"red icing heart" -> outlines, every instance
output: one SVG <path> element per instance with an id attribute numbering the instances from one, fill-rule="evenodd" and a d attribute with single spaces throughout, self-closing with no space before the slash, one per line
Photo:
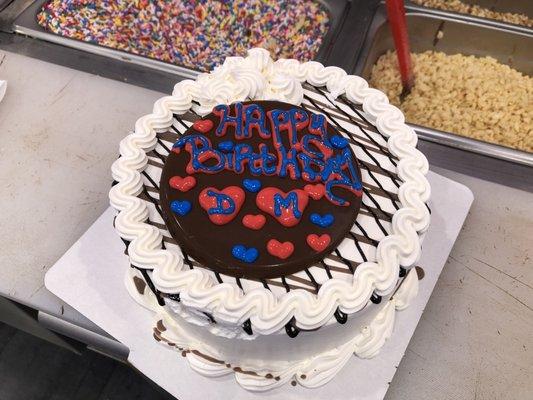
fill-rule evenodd
<path id="1" fill-rule="evenodd" d="M 182 192 L 186 192 L 193 188 L 196 184 L 196 179 L 192 176 L 188 176 L 184 178 L 183 178 L 179 176 L 173 176 L 169 181 L 169 185 L 173 188 L 178 190 Z"/>
<path id="2" fill-rule="evenodd" d="M 307 184 L 304 188 L 305 192 L 307 192 L 312 199 L 315 200 L 319 200 L 324 196 L 325 192 L 325 186 L 322 184 L 314 184 L 316 185 L 311 184 Z"/>
<path id="3" fill-rule="evenodd" d="M 266 218 L 264 215 L 260 214 L 254 215 L 250 214 L 246 214 L 243 218 L 242 222 L 244 226 L 250 229 L 256 230 L 260 230 L 264 225 L 266 222 Z"/>
<path id="4" fill-rule="evenodd" d="M 210 119 L 203 120 L 199 120 L 195 121 L 192 126 L 193 129 L 204 134 L 210 131 L 213 127 L 213 123 Z"/>
<path id="5" fill-rule="evenodd" d="M 282 243 L 275 239 L 270 239 L 267 244 L 267 251 L 272 255 L 281 259 L 285 259 L 289 257 L 294 251 L 294 246 L 292 242 L 288 241 Z"/>
<path id="6" fill-rule="evenodd" d="M 240 210 L 244 202 L 246 196 L 244 190 L 236 186 L 230 186 L 222 190 L 210 187 L 205 188 L 199 195 L 199 202 L 202 208 L 208 212 L 208 217 L 214 224 L 223 225 L 228 223 L 233 220 Z M 220 212 L 209 213 L 211 210 Z M 230 211 L 231 207 L 234 210 Z"/>
<path id="7" fill-rule="evenodd" d="M 330 236 L 328 234 L 324 234 L 320 236 L 319 236 L 315 234 L 311 234 L 307 236 L 307 242 L 310 247 L 314 250 L 318 252 L 322 251 L 330 244 L 331 240 Z"/>
<path id="8" fill-rule="evenodd" d="M 259 209 L 269 214 L 278 220 L 278 222 L 284 226 L 289 227 L 297 225 L 300 221 L 307 206 L 309 200 L 308 195 L 305 191 L 298 189 L 294 189 L 287 193 L 273 187 L 268 187 L 263 189 L 257 194 L 256 203 Z M 282 206 L 279 207 L 280 215 L 276 217 L 276 205 L 275 198 L 280 196 L 285 201 L 290 201 L 287 203 L 288 207 Z M 299 216 L 294 214 L 296 212 L 302 215 Z"/>

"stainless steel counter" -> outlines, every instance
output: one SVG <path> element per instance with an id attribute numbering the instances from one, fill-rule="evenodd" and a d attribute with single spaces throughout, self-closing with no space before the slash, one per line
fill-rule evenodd
<path id="1" fill-rule="evenodd" d="M 129 131 L 138 117 L 151 110 L 152 103 L 163 94 L 4 51 L 0 55 L 0 79 L 8 79 L 8 92 L 0 107 L 0 181 L 4 187 L 0 201 L 0 240 L 3 246 L 0 256 L 0 294 L 45 312 L 44 322 L 65 334 L 91 341 L 90 331 L 101 333 L 95 326 L 47 291 L 42 284 L 47 270 L 108 206 L 107 192 L 111 182 L 110 167 L 117 154 L 119 140 Z M 388 393 L 388 398 L 433 399 L 472 399 L 476 398 L 521 399 L 533 390 L 532 376 L 533 320 L 533 258 L 531 247 L 533 232 L 533 175 L 502 161 L 485 158 L 476 161 L 471 154 L 430 143 L 422 143 L 421 147 L 431 161 L 449 169 L 434 167 L 435 171 L 465 184 L 474 192 L 475 200 L 467 221 Z"/>

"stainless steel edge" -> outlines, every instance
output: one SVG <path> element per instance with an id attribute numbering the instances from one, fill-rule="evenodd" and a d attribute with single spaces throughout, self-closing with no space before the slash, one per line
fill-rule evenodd
<path id="1" fill-rule="evenodd" d="M 52 34 L 45 33 L 18 25 L 13 25 L 14 32 L 68 47 L 70 47 L 90 53 L 103 56 L 114 59 L 131 63 L 164 72 L 175 74 L 185 78 L 195 79 L 199 74 L 199 72 L 186 68 L 127 53 L 120 52 L 116 50 L 88 43 L 80 41 L 77 41 Z"/>
<path id="2" fill-rule="evenodd" d="M 428 14 L 450 18 L 457 20 L 462 20 L 468 22 L 483 24 L 517 32 L 533 34 L 533 29 L 522 25 L 512 24 L 493 19 L 485 18 L 468 14 L 463 14 L 451 11 L 442 10 L 418 5 L 407 0 L 405 4 L 406 11 L 416 11 Z"/>
<path id="3" fill-rule="evenodd" d="M 448 132 L 441 131 L 413 124 L 409 124 L 416 132 L 420 139 L 476 153 L 491 157 L 513 162 L 528 166 L 533 168 L 533 154 L 526 152 L 469 138 L 458 135 Z"/>
<path id="4" fill-rule="evenodd" d="M 29 7 L 33 4 L 34 0 L 15 0 L 1 10 L 0 15 L 0 30 L 7 32 L 13 32 L 12 28 L 12 24 L 15 19 L 19 16 Z"/>
<path id="5" fill-rule="evenodd" d="M 71 338 L 83 343 L 87 344 L 88 347 L 98 352 L 123 362 L 127 361 L 129 350 L 125 345 L 109 337 L 106 337 L 73 324 L 52 315 L 39 311 L 38 316 L 38 320 L 41 325 L 52 331 Z"/>

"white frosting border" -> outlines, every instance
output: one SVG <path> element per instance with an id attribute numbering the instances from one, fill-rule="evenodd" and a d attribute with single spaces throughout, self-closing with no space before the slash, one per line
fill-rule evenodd
<path id="1" fill-rule="evenodd" d="M 380 295 L 389 294 L 398 282 L 399 266 L 412 266 L 420 256 L 420 233 L 428 229 L 430 218 L 426 203 L 430 196 L 430 186 L 425 176 L 428 171 L 428 162 L 424 155 L 416 149 L 417 137 L 412 128 L 408 127 L 400 110 L 390 104 L 385 94 L 369 87 L 364 79 L 351 75 L 336 67 L 326 67 L 316 62 L 301 63 L 295 60 L 279 60 L 274 63 L 265 49 L 251 49 L 247 58 L 231 57 L 209 74 L 203 74 L 195 81 L 187 80 L 179 82 L 175 87 L 172 95 L 161 98 L 154 105 L 153 113 L 136 120 L 135 131 L 120 142 L 120 158 L 112 164 L 112 176 L 117 183 L 109 193 L 111 205 L 118 210 L 115 226 L 120 236 L 129 241 L 128 252 L 131 263 L 139 267 L 153 270 L 152 279 L 157 288 L 166 293 L 179 293 L 184 305 L 211 313 L 216 320 L 238 325 L 250 318 L 255 333 L 270 334 L 280 329 L 295 316 L 300 329 L 316 329 L 327 322 L 338 307 L 345 313 L 352 314 L 362 309 L 374 291 Z M 226 283 L 217 283 L 205 270 L 185 268 L 181 255 L 162 249 L 162 235 L 158 228 L 147 223 L 148 211 L 146 204 L 137 197 L 143 186 L 141 173 L 147 164 L 147 153 L 157 145 L 156 133 L 167 130 L 172 123 L 173 114 L 183 114 L 192 109 L 201 115 L 209 113 L 214 105 L 249 99 L 275 99 L 300 105 L 303 97 L 302 81 L 318 86 L 325 86 L 333 98 L 343 94 L 351 101 L 362 104 L 363 110 L 383 135 L 388 137 L 387 144 L 391 153 L 398 158 L 397 173 L 402 182 L 398 195 L 402 207 L 393 215 L 391 233 L 381 240 L 376 249 L 376 261 L 362 263 L 356 269 L 351 282 L 331 279 L 322 285 L 317 295 L 301 290 L 290 291 L 278 299 L 266 288 L 258 288 L 245 293 L 237 287 Z"/>
<path id="2" fill-rule="evenodd" d="M 227 360 L 218 359 L 216 348 L 209 343 L 201 342 L 168 315 L 166 310 L 158 305 L 154 295 L 148 290 L 141 296 L 132 285 L 132 272 L 126 275 L 125 283 L 132 297 L 140 304 L 155 312 L 155 330 L 158 340 L 168 348 L 182 353 L 193 370 L 207 377 L 217 377 L 233 373 L 238 384 L 247 390 L 257 392 L 267 391 L 283 385 L 290 381 L 308 388 L 316 388 L 329 382 L 344 366 L 353 354 L 364 359 L 375 357 L 392 334 L 397 312 L 406 309 L 418 294 L 419 282 L 417 271 L 413 268 L 409 272 L 395 293 L 385 304 L 381 305 L 378 313 L 367 326 L 362 327 L 344 344 L 302 360 L 277 363 L 254 365 L 247 359 L 239 360 L 245 364 L 244 370 L 254 372 L 255 374 L 243 373 L 241 369 L 233 369 L 240 364 L 227 364 Z M 161 322 L 165 330 L 159 330 Z"/>

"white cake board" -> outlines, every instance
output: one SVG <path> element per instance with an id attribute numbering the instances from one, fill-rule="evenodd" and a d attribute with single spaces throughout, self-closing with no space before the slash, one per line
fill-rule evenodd
<path id="1" fill-rule="evenodd" d="M 392 338 L 386 343 L 377 357 L 366 361 L 353 356 L 332 381 L 318 389 L 307 389 L 300 386 L 293 387 L 289 384 L 265 393 L 252 393 L 243 389 L 235 382 L 233 374 L 218 378 L 206 378 L 193 371 L 184 358 L 155 341 L 152 336 L 153 314 L 140 306 L 130 297 L 124 285 L 124 274 L 130 263 L 124 253 L 124 245 L 111 225 L 115 212 L 110 207 L 46 274 L 45 285 L 52 292 L 130 349 L 128 360 L 133 366 L 170 393 L 181 400 L 202 399 L 222 400 L 257 399 L 326 399 L 330 400 L 363 399 L 374 400 L 383 398 L 407 347 L 442 269 L 462 226 L 473 200 L 473 194 L 467 187 L 431 172 L 427 175 L 432 188 L 431 203 L 431 226 L 424 239 L 422 256 L 418 264 L 423 267 L 426 274 L 420 284 L 418 296 L 406 310 L 397 313 Z"/>

